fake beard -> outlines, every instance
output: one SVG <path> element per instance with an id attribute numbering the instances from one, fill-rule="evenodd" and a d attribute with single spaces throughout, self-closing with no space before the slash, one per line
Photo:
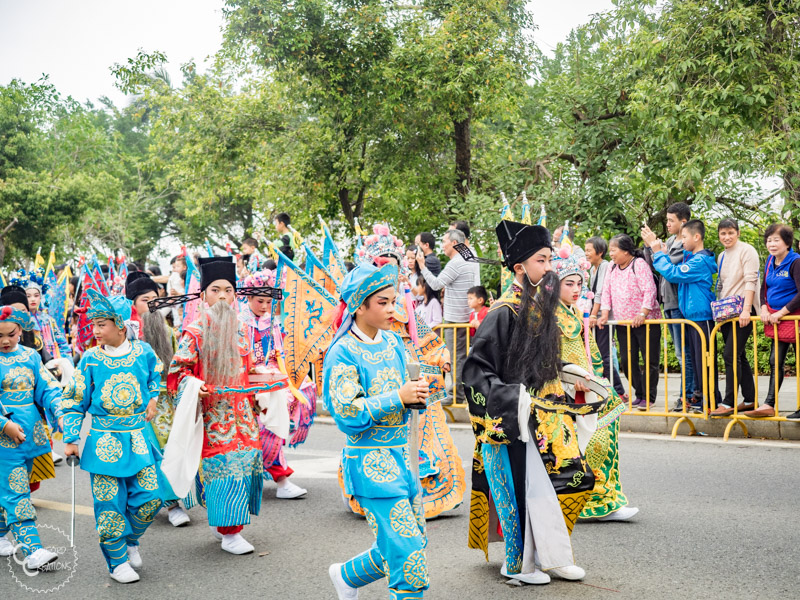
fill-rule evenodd
<path id="1" fill-rule="evenodd" d="M 224 301 L 219 301 L 205 312 L 202 340 L 200 351 L 200 360 L 204 377 L 207 382 L 215 386 L 224 387 L 237 385 L 242 364 L 241 358 L 238 351 L 238 318 L 233 308 Z"/>
<path id="2" fill-rule="evenodd" d="M 143 328 L 143 340 L 150 345 L 166 369 L 171 362 L 173 354 L 173 347 L 170 332 L 163 318 L 159 312 L 152 313 L 148 311 L 141 317 Z"/>

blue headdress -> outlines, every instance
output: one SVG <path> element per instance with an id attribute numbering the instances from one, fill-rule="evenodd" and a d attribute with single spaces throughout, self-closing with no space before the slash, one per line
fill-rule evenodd
<path id="1" fill-rule="evenodd" d="M 99 318 L 113 320 L 119 329 L 123 329 L 130 324 L 132 312 L 132 302 L 123 296 L 115 296 L 107 297 L 103 295 L 95 290 L 90 288 L 86 291 L 90 302 L 87 312 L 87 318 L 91 320 Z"/>
<path id="2" fill-rule="evenodd" d="M 379 268 L 370 263 L 362 263 L 346 275 L 341 285 L 341 299 L 346 305 L 346 315 L 335 335 L 332 343 L 334 343 L 351 329 L 353 321 L 353 315 L 369 296 L 385 288 L 395 286 L 398 278 L 398 267 L 392 264 L 387 264 Z"/>
<path id="3" fill-rule="evenodd" d="M 0 311 L 0 322 L 9 322 L 17 324 L 24 330 L 30 331 L 35 327 L 29 313 L 13 308 L 10 306 L 4 306 Z"/>

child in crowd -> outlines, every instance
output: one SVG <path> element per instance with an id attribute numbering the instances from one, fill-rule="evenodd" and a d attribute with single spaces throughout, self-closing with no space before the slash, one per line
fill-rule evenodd
<path id="1" fill-rule="evenodd" d="M 132 302 L 123 296 L 106 297 L 89 289 L 90 305 L 86 314 L 92 322 L 97 346 L 87 350 L 65 391 L 61 406 L 64 416 L 65 455 L 77 455 L 83 419 L 87 413 L 92 415 L 91 429 L 84 446 L 81 468 L 90 473 L 97 531 L 100 539 L 100 546 L 112 578 L 121 583 L 138 582 L 139 576 L 134 569 L 143 566 L 139 551 L 139 540 L 162 505 L 156 466 L 161 453 L 143 432 L 145 425 L 155 416 L 163 365 L 149 345 L 137 339 L 131 323 Z"/>
<path id="2" fill-rule="evenodd" d="M 434 290 L 424 279 L 422 275 L 418 275 L 411 293 L 415 296 L 423 298 L 423 301 L 417 306 L 416 311 L 423 321 L 432 329 L 442 323 L 443 319 L 443 313 L 442 306 L 439 299 L 439 291 Z"/>
<path id="3" fill-rule="evenodd" d="M 696 323 L 705 339 L 705 347 L 709 348 L 711 331 L 714 326 L 711 303 L 716 298 L 712 291 L 713 276 L 717 271 L 717 265 L 713 253 L 704 248 L 705 226 L 701 221 L 694 219 L 688 221 L 682 226 L 681 233 L 684 251 L 684 257 L 681 264 L 672 264 L 666 251 L 666 246 L 651 233 L 643 237 L 644 241 L 654 250 L 653 266 L 667 281 L 678 284 L 678 297 L 680 309 L 685 318 Z M 693 364 L 695 390 L 690 409 L 694 412 L 703 412 L 703 347 L 700 335 L 696 327 L 686 327 Z M 715 385 L 715 395 L 717 406 L 721 403 L 720 387 Z M 716 381 L 716 366 L 712 364 L 711 380 Z"/>
<path id="4" fill-rule="evenodd" d="M 488 293 L 485 287 L 479 285 L 468 289 L 467 296 L 468 305 L 471 310 L 469 318 L 470 330 L 470 336 L 474 336 L 478 327 L 484 319 L 489 310 L 488 304 L 489 300 Z"/>
<path id="5" fill-rule="evenodd" d="M 34 326 L 29 314 L 11 306 L 5 306 L 0 311 L 0 403 L 2 409 L 0 416 L 0 514 L 0 556 L 11 556 L 16 548 L 6 536 L 10 529 L 13 533 L 17 544 L 25 557 L 24 564 L 27 569 L 34 570 L 44 567 L 57 559 L 57 554 L 42 547 L 35 520 L 37 514 L 30 500 L 29 477 L 35 458 L 51 452 L 50 443 L 40 409 L 45 410 L 53 423 L 61 416 L 60 404 L 61 394 L 57 383 L 44 367 L 39 354 L 31 349 L 20 345 L 22 330 L 31 331 Z"/>

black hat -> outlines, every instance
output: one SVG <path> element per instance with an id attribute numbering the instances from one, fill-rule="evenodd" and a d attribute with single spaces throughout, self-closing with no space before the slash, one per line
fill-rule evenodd
<path id="1" fill-rule="evenodd" d="M 503 256 L 505 266 L 512 270 L 514 265 L 522 262 L 543 248 L 552 248 L 550 232 L 544 227 L 536 225 L 526 225 L 522 223 L 507 220 L 503 220 L 496 226 L 496 232 Z"/>
<path id="2" fill-rule="evenodd" d="M 204 291 L 211 283 L 217 280 L 224 280 L 229 281 L 234 288 L 236 287 L 236 266 L 233 262 L 233 258 L 229 256 L 213 256 L 211 257 L 199 257 L 199 263 L 201 274 L 201 281 L 200 292 Z"/>
<path id="3" fill-rule="evenodd" d="M 125 292 L 127 300 L 135 301 L 137 297 L 148 292 L 152 291 L 158 294 L 159 290 L 158 286 L 147 273 L 140 271 L 133 271 L 128 273 L 125 284 Z"/>
<path id="4" fill-rule="evenodd" d="M 8 285 L 0 290 L 0 306 L 8 306 L 12 304 L 19 303 L 24 305 L 29 311 L 29 305 L 27 295 L 25 289 L 17 285 Z"/>

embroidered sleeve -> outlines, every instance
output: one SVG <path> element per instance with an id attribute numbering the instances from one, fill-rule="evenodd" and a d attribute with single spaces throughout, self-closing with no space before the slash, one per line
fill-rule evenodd
<path id="1" fill-rule="evenodd" d="M 91 401 L 91 375 L 87 363 L 87 357 L 91 356 L 91 352 L 87 352 L 75 370 L 72 378 L 64 390 L 61 401 L 61 408 L 64 418 L 64 434 L 63 438 L 65 443 L 78 443 L 83 420 Z"/>

